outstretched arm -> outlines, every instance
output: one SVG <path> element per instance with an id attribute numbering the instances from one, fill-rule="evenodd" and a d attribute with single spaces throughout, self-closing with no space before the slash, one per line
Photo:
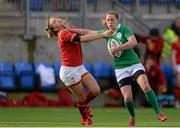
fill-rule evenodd
<path id="1" fill-rule="evenodd" d="M 127 42 L 123 44 L 113 48 L 110 50 L 112 55 L 113 54 L 114 54 L 119 51 L 131 48 L 133 48 L 137 45 L 137 41 L 134 35 L 133 35 L 129 37 L 128 36 L 128 41 Z"/>
<path id="2" fill-rule="evenodd" d="M 83 42 L 88 42 L 98 39 L 111 36 L 113 33 L 113 31 L 112 30 L 108 30 L 102 33 L 97 33 L 99 32 L 95 31 L 87 29 L 77 28 L 73 26 L 68 23 L 67 23 L 63 24 L 63 25 L 67 31 L 70 31 L 78 34 L 78 36 L 76 36 L 75 41 L 76 42 L 80 42 L 78 41 Z"/>
<path id="3" fill-rule="evenodd" d="M 97 33 L 97 31 L 90 30 L 88 29 L 76 28 L 72 28 L 68 31 L 71 31 L 77 33 L 81 35 L 91 35 L 92 33 L 92 35 Z"/>
<path id="4" fill-rule="evenodd" d="M 87 42 L 102 38 L 111 36 L 113 33 L 111 30 L 107 30 L 109 31 L 105 31 L 104 33 L 98 33 L 100 34 L 95 33 L 91 34 L 93 33 L 89 33 L 80 37 L 80 41 L 83 42 Z"/>

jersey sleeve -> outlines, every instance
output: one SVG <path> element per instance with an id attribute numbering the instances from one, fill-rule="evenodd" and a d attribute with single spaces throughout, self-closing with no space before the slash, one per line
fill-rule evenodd
<path id="1" fill-rule="evenodd" d="M 129 36 L 133 35 L 133 33 L 131 29 L 127 26 L 123 26 L 123 33 L 126 38 L 131 37 Z"/>
<path id="2" fill-rule="evenodd" d="M 73 42 L 74 37 L 78 34 L 71 32 L 67 31 L 63 31 L 60 35 L 57 35 L 61 37 L 58 37 L 62 39 L 60 40 L 63 40 L 65 42 Z"/>

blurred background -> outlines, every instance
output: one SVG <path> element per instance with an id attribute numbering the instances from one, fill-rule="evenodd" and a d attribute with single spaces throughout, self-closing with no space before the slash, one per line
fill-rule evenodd
<path id="1" fill-rule="evenodd" d="M 176 84 L 176 78 L 171 61 L 172 44 L 178 41 L 180 36 L 180 23 L 175 21 L 180 20 L 180 0 L 0 0 L 0 106 L 14 107 L 25 106 L 74 106 L 74 98 L 72 95 L 63 84 L 59 78 L 59 68 L 61 64 L 61 59 L 59 54 L 59 50 L 56 37 L 50 40 L 46 37 L 45 28 L 45 19 L 49 16 L 59 16 L 68 19 L 68 22 L 80 27 L 96 30 L 102 29 L 101 20 L 105 17 L 105 13 L 109 10 L 116 10 L 120 16 L 120 23 L 130 26 L 138 40 L 138 45 L 135 49 L 147 69 L 148 78 L 152 87 L 155 91 L 160 105 L 164 107 L 175 107 L 179 108 L 179 101 L 180 95 L 175 95 L 174 91 Z M 82 45 L 84 65 L 91 72 L 98 82 L 102 91 L 101 95 L 91 103 L 92 106 L 101 107 L 119 107 L 123 106 L 123 102 L 122 97 L 115 79 L 112 63 L 112 59 L 108 52 L 105 40 L 101 39 L 88 44 Z M 149 106 L 145 100 L 144 96 L 135 82 L 133 88 L 134 94 L 134 98 L 138 107 L 147 107 Z M 168 31 L 170 29 L 172 33 Z"/>

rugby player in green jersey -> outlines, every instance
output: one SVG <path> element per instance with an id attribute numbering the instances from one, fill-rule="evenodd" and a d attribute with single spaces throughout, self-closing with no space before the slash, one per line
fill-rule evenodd
<path id="1" fill-rule="evenodd" d="M 125 107 L 126 107 L 130 115 L 130 117 L 128 121 L 128 126 L 135 126 L 135 116 L 134 105 L 131 86 L 134 80 L 138 83 L 142 90 L 145 94 L 147 100 L 154 110 L 157 116 L 157 120 L 163 121 L 167 120 L 167 116 L 161 113 L 159 105 L 157 101 L 156 96 L 154 92 L 151 88 L 149 84 L 145 69 L 140 60 L 136 54 L 133 49 L 137 44 L 136 38 L 131 30 L 128 26 L 120 24 L 119 21 L 119 17 L 117 12 L 112 10 L 111 10 L 106 13 L 105 19 L 103 20 L 103 24 L 105 28 L 105 29 L 98 31 L 94 31 L 87 29 L 74 29 L 67 25 L 66 26 L 69 30 L 80 34 L 88 34 L 101 33 L 107 30 L 108 29 L 112 30 L 114 33 L 113 35 L 109 37 L 105 37 L 108 43 L 108 49 L 113 58 L 113 62 L 115 69 L 116 78 L 123 96 L 124 100 Z"/>

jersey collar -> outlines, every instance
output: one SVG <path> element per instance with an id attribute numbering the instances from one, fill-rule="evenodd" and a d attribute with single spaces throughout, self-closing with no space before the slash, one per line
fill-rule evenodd
<path id="1" fill-rule="evenodd" d="M 118 24 L 117 28 L 113 35 L 112 36 L 116 34 L 118 29 L 121 27 L 121 24 Z"/>
<path id="2" fill-rule="evenodd" d="M 119 23 L 117 29 L 119 29 L 121 27 L 121 23 L 120 25 Z"/>

